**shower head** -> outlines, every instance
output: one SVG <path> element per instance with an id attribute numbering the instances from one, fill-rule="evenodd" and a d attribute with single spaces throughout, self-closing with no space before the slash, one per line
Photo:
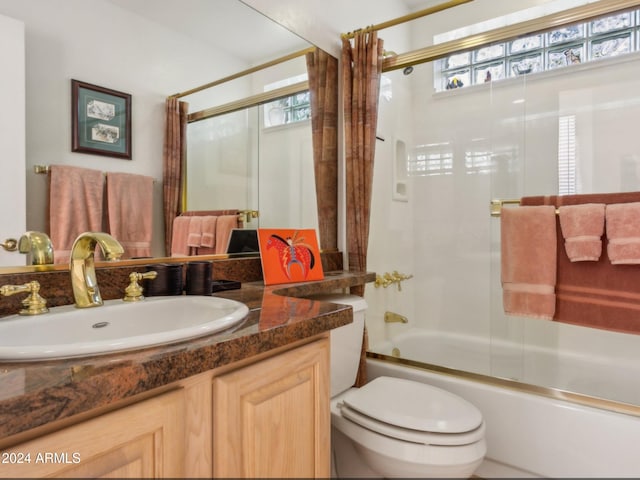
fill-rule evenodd
<path id="1" fill-rule="evenodd" d="M 408 66 L 403 69 L 403 73 L 404 75 L 408 75 L 412 73 L 414 68 L 412 66 Z"/>

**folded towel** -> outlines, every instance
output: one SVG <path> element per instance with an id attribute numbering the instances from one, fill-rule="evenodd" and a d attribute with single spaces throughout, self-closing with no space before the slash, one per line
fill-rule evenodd
<path id="1" fill-rule="evenodd" d="M 187 241 L 187 246 L 197 248 L 201 246 L 202 234 L 202 217 L 198 216 L 195 216 L 190 219 Z"/>
<path id="2" fill-rule="evenodd" d="M 216 229 L 216 234 L 215 249 L 216 253 L 226 253 L 227 248 L 232 229 L 238 228 L 238 214 L 232 215 L 223 215 L 218 217 Z"/>
<path id="3" fill-rule="evenodd" d="M 612 204 L 606 205 L 606 230 L 608 239 L 607 252 L 610 260 L 612 264 L 640 264 L 640 202 Z"/>
<path id="4" fill-rule="evenodd" d="M 596 261 L 600 258 L 602 251 L 602 236 L 604 232 L 605 210 L 605 204 L 601 203 L 592 203 L 588 204 L 564 206 L 559 207 L 559 218 L 562 234 L 565 241 L 565 248 L 567 255 L 571 262 L 582 261 Z"/>
<path id="5" fill-rule="evenodd" d="M 104 176 L 101 171 L 64 165 L 50 165 L 49 210 L 49 231 L 51 240 L 54 247 L 54 264 L 68 263 L 72 245 L 79 234 L 89 231 L 103 231 L 103 223 Z"/>
<path id="6" fill-rule="evenodd" d="M 201 246 L 204 247 L 213 248 L 215 247 L 217 219 L 217 216 L 208 215 L 202 217 L 202 233 Z"/>
<path id="7" fill-rule="evenodd" d="M 108 218 L 109 233 L 120 242 L 124 249 L 123 258 L 151 257 L 151 251 L 153 206 L 153 177 L 135 174 L 111 172 L 106 174 Z"/>
<path id="8" fill-rule="evenodd" d="M 555 206 L 538 206 L 532 207 L 522 206 L 514 208 L 503 208 L 501 212 L 501 272 L 503 291 L 503 304 L 506 314 L 552 319 L 555 311 L 556 260 L 557 256 L 556 225 Z"/>
<path id="9" fill-rule="evenodd" d="M 189 256 L 190 249 L 187 243 L 189 232 L 189 228 L 192 217 L 190 216 L 177 216 L 173 222 L 173 228 L 171 250 L 171 256 L 176 257 Z"/>

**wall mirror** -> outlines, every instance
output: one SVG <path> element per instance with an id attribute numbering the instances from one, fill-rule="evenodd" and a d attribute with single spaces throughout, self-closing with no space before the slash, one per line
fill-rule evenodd
<path id="1" fill-rule="evenodd" d="M 182 97 L 189 103 L 189 122 L 187 127 L 186 192 L 184 202 L 184 210 L 238 209 L 254 213 L 245 217 L 245 228 L 270 227 L 286 225 L 290 228 L 318 228 L 311 125 L 311 108 L 307 80 L 307 70 L 304 54 L 230 82 L 241 99 L 220 105 L 206 99 L 206 91 L 201 92 L 194 102 L 189 101 L 194 95 Z M 288 91 L 276 99 L 266 98 L 270 91 L 284 88 Z"/>
<path id="2" fill-rule="evenodd" d="M 34 174 L 34 165 L 62 164 L 148 175 L 156 179 L 154 190 L 154 257 L 162 257 L 164 252 L 162 206 L 162 140 L 164 124 L 164 101 L 167 96 L 235 73 L 309 47 L 308 42 L 238 0 L 187 0 L 179 3 L 172 0 L 97 0 L 90 4 L 80 3 L 71 10 L 57 9 L 45 0 L 31 0 L 19 3 L 0 0 L 0 14 L 24 22 L 25 28 L 26 95 L 26 138 L 27 230 L 47 231 L 47 175 Z M 291 138 L 310 128 L 308 120 L 292 128 L 264 123 L 265 106 L 241 114 L 248 133 L 234 133 L 215 145 L 194 144 L 193 152 L 215 150 L 220 161 L 217 173 L 197 176 L 210 182 L 221 176 L 224 187 L 230 185 L 228 174 L 237 177 L 247 169 L 245 203 L 235 202 L 233 208 L 259 210 L 261 223 L 296 227 L 280 214 L 304 203 L 304 209 L 294 214 L 309 226 L 315 212 L 313 170 L 301 163 L 282 167 L 262 162 L 285 158 L 273 149 L 274 144 L 287 148 Z M 129 161 L 72 153 L 70 147 L 70 78 L 74 78 L 133 94 L 133 159 Z M 189 98 L 192 112 L 245 98 L 277 80 L 254 74 Z M 300 137 L 285 155 L 305 163 L 312 159 L 310 133 L 307 139 Z M 272 181 L 281 182 L 284 174 L 297 178 L 284 197 L 270 195 L 274 190 L 283 193 Z M 237 149 L 241 136 L 243 157 L 237 162 L 234 154 L 224 154 L 220 149 L 225 146 Z M 187 208 L 220 208 L 212 204 L 197 204 L 194 197 Z M 117 32 L 110 42 L 98 42 L 104 31 Z M 196 122 L 193 131 L 203 131 L 206 123 Z M 207 191 L 200 199 L 217 190 L 206 182 Z M 228 122 L 219 118 L 216 131 Z M 197 189 L 192 182 L 190 192 L 196 196 Z M 227 198 L 223 187 L 218 198 Z M 256 134 L 257 140 L 250 140 L 249 133 Z M 258 226 L 258 222 L 246 225 L 251 228 Z M 97 51 L 89 45 L 102 45 Z M 307 192 L 302 199 L 297 192 Z"/>

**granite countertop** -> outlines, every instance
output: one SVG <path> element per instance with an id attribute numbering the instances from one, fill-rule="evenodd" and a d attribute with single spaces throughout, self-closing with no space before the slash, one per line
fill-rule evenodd
<path id="1" fill-rule="evenodd" d="M 375 273 L 327 272 L 324 280 L 266 287 L 260 282 L 244 282 L 241 289 L 219 292 L 213 295 L 237 300 L 246 304 L 251 311 L 242 322 L 229 330 L 208 336 L 166 345 L 113 354 L 46 361 L 14 363 L 0 362 L 0 440 L 37 427 L 106 406 L 209 370 L 227 365 L 322 333 L 352 322 L 351 307 L 308 300 L 300 297 L 366 284 L 375 280 Z"/>

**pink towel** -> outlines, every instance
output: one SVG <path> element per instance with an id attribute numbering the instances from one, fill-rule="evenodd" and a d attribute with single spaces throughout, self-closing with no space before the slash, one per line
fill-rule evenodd
<path id="1" fill-rule="evenodd" d="M 238 227 L 238 215 L 223 215 L 218 217 L 216 229 L 216 234 L 215 249 L 216 253 L 226 253 L 231 230 Z"/>
<path id="2" fill-rule="evenodd" d="M 202 217 L 198 216 L 191 217 L 191 220 L 189 226 L 187 241 L 187 245 L 190 247 L 197 248 L 201 246 L 202 236 Z"/>
<path id="3" fill-rule="evenodd" d="M 215 247 L 217 219 L 219 217 L 215 216 L 207 215 L 202 217 L 202 233 L 201 246 L 204 247 L 213 248 Z"/>
<path id="4" fill-rule="evenodd" d="M 173 224 L 171 255 L 173 257 L 178 257 L 189 256 L 190 249 L 187 243 L 189 232 L 189 228 L 192 217 L 190 216 L 179 216 L 174 219 Z"/>
<path id="5" fill-rule="evenodd" d="M 606 231 L 608 239 L 607 252 L 610 260 L 612 264 L 640 264 L 640 202 L 612 204 L 606 205 Z"/>
<path id="6" fill-rule="evenodd" d="M 49 213 L 49 224 L 50 236 L 54 249 L 54 264 L 68 263 L 73 242 L 81 233 L 89 231 L 102 231 L 104 187 L 104 174 L 100 171 L 78 167 L 59 165 L 50 165 Z"/>
<path id="7" fill-rule="evenodd" d="M 522 206 L 513 208 L 503 208 L 501 212 L 501 269 L 504 311 L 508 314 L 548 319 L 552 319 L 555 311 L 556 260 L 557 256 L 556 225 L 555 206 Z"/>
<path id="8" fill-rule="evenodd" d="M 151 253 L 153 205 L 153 177 L 123 173 L 107 173 L 107 202 L 109 233 L 120 242 L 124 249 L 123 258 L 150 257 Z"/>
<path id="9" fill-rule="evenodd" d="M 582 261 L 596 261 L 600 258 L 602 251 L 602 236 L 604 232 L 605 210 L 605 204 L 590 203 L 577 205 L 563 206 L 559 207 L 559 218 L 562 234 L 565 241 L 565 248 L 567 255 L 571 262 Z"/>

